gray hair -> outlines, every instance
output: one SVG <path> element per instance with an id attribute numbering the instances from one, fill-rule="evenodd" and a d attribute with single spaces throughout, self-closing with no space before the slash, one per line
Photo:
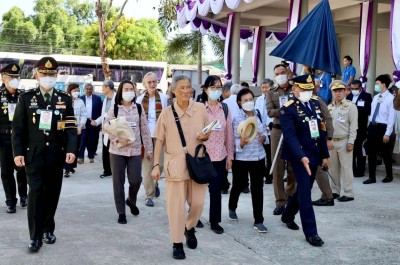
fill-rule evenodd
<path id="1" fill-rule="evenodd" d="M 112 80 L 106 80 L 103 82 L 103 86 L 108 87 L 113 90 L 114 88 L 114 84 Z"/>
<path id="2" fill-rule="evenodd" d="M 274 85 L 274 81 L 270 79 L 266 78 L 266 80 L 265 78 L 263 82 L 262 80 L 261 86 L 263 84 L 267 84 L 271 87 L 275 86 Z"/>
<path id="3" fill-rule="evenodd" d="M 89 84 L 93 89 L 93 84 L 91 83 L 85 83 L 84 87 L 86 90 L 86 88 Z"/>
<path id="4" fill-rule="evenodd" d="M 233 84 L 230 89 L 232 95 L 237 95 L 242 88 L 240 84 Z"/>
<path id="5" fill-rule="evenodd" d="M 180 81 L 184 80 L 188 80 L 190 83 L 191 85 L 191 80 L 188 76 L 184 75 L 177 75 L 175 76 L 174 76 L 172 80 L 171 89 L 177 88 L 176 87 L 177 83 Z"/>

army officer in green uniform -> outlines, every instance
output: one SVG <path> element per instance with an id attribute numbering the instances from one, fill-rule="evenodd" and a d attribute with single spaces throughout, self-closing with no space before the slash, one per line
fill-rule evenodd
<path id="1" fill-rule="evenodd" d="M 22 94 L 17 105 L 12 125 L 13 133 L 12 138 L 15 164 L 20 167 L 25 166 L 28 183 L 30 187 L 28 197 L 28 222 L 30 234 L 29 250 L 35 252 L 39 250 L 43 243 L 52 244 L 57 240 L 54 234 L 55 224 L 54 218 L 60 194 L 62 184 L 64 163 L 73 163 L 75 157 L 74 153 L 76 148 L 77 134 L 75 118 L 71 98 L 65 92 L 55 89 L 58 65 L 57 61 L 51 57 L 43 57 L 34 66 L 34 75 L 39 83 L 39 87 Z"/>

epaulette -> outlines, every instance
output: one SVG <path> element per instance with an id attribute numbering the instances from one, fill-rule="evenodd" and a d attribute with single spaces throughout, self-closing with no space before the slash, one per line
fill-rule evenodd
<path id="1" fill-rule="evenodd" d="M 61 94 L 67 95 L 68 97 L 68 94 L 63 90 L 57 89 L 56 91 Z"/>
<path id="2" fill-rule="evenodd" d="M 287 107 L 294 103 L 294 100 L 290 100 L 283 105 L 286 107 Z"/>
<path id="3" fill-rule="evenodd" d="M 315 95 L 310 98 L 314 100 L 319 100 L 319 97 Z"/>

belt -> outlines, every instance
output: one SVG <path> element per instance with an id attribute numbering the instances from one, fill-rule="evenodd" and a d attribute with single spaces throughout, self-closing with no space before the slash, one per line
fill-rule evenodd
<path id="1" fill-rule="evenodd" d="M 383 123 L 371 123 L 373 122 L 369 123 L 373 126 L 387 126 L 387 124 Z"/>
<path id="2" fill-rule="evenodd" d="M 281 128 L 280 124 L 274 124 L 273 123 L 272 128 L 278 129 L 282 129 Z"/>
<path id="3" fill-rule="evenodd" d="M 0 133 L 3 134 L 12 134 L 12 129 L 0 129 Z"/>
<path id="4" fill-rule="evenodd" d="M 343 137 L 339 138 L 333 138 L 333 141 L 339 141 L 349 138 L 347 137 Z"/>

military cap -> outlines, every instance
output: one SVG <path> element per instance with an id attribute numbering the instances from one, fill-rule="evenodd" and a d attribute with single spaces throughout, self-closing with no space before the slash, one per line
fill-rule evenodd
<path id="1" fill-rule="evenodd" d="M 14 76 L 18 77 L 20 74 L 20 66 L 18 64 L 12 63 L 7 65 L 4 68 L 0 69 L 0 74 L 6 74 L 4 75 Z"/>
<path id="2" fill-rule="evenodd" d="M 330 87 L 331 90 L 342 89 L 346 89 L 346 85 L 343 81 L 339 80 L 335 80 L 331 82 Z"/>
<path id="3" fill-rule="evenodd" d="M 48 74 L 57 74 L 58 64 L 56 60 L 52 57 L 44 57 L 35 63 L 34 68 L 37 68 L 38 72 Z"/>
<path id="4" fill-rule="evenodd" d="M 314 76 L 312 75 L 308 75 L 308 74 L 306 75 L 302 75 L 292 78 L 293 83 L 299 87 L 306 90 L 310 90 L 314 89 L 314 82 L 313 84 Z"/>

